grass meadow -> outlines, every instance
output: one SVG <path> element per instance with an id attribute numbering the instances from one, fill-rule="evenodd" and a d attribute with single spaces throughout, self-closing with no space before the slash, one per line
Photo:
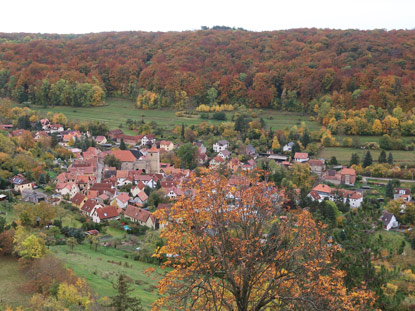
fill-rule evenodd
<path id="1" fill-rule="evenodd" d="M 199 113 L 193 116 L 185 117 L 176 117 L 176 110 L 166 108 L 154 110 L 140 110 L 135 107 L 135 102 L 130 100 L 113 98 L 107 98 L 106 105 L 99 107 L 81 107 L 61 106 L 49 107 L 31 106 L 30 108 L 40 112 L 42 114 L 46 115 L 47 111 L 55 113 L 60 112 L 65 114 L 68 119 L 75 121 L 97 121 L 104 122 L 108 125 L 110 129 L 118 128 L 122 123 L 125 127 L 125 122 L 128 118 L 134 121 L 139 121 L 143 120 L 147 122 L 154 121 L 165 128 L 171 128 L 177 125 L 186 124 L 184 125 L 198 124 L 203 121 L 206 121 L 213 124 L 218 124 L 224 121 L 208 119 L 210 120 L 202 119 Z M 310 130 L 317 130 L 321 127 L 317 122 L 311 121 L 308 116 L 296 113 L 283 112 L 274 110 L 247 109 L 248 113 L 254 112 L 265 120 L 267 127 L 271 127 L 275 130 L 280 129 L 290 128 L 294 125 L 300 125 L 302 121 L 306 122 L 307 126 Z M 231 120 L 232 116 L 235 112 L 226 112 L 227 119 Z"/>
<path id="2" fill-rule="evenodd" d="M 29 303 L 32 294 L 26 294 L 22 291 L 21 287 L 25 281 L 25 275 L 19 271 L 19 266 L 16 258 L 10 257 L 0 257 L 0 310 L 4 310 L 7 305 L 14 308 L 20 307 L 26 307 Z"/>
<path id="3" fill-rule="evenodd" d="M 137 261 L 123 257 L 127 253 L 122 250 L 100 246 L 97 251 L 90 249 L 88 245 L 77 245 L 72 252 L 67 246 L 57 246 L 51 247 L 51 251 L 60 259 L 80 277 L 85 278 L 94 291 L 98 293 L 100 297 L 111 297 L 116 293 L 111 284 L 117 279 L 119 273 L 125 273 L 131 280 L 131 288 L 134 289 L 133 295 L 141 299 L 144 307 L 149 310 L 151 305 L 157 298 L 157 289 L 155 287 L 163 272 L 158 266 Z M 155 268 L 155 272 L 150 275 L 145 272 L 149 268 Z"/>
<path id="4" fill-rule="evenodd" d="M 318 157 L 327 159 L 328 161 L 332 156 L 336 156 L 338 162 L 342 164 L 349 164 L 351 157 L 351 153 L 357 153 L 362 161 L 367 150 L 357 149 L 353 148 L 335 147 L 326 147 L 319 153 Z M 400 165 L 406 164 L 411 165 L 415 165 L 415 152 L 411 151 L 391 150 L 394 160 L 394 162 Z M 375 163 L 377 161 L 381 150 L 369 150 Z M 390 153 L 387 151 L 387 155 Z"/>

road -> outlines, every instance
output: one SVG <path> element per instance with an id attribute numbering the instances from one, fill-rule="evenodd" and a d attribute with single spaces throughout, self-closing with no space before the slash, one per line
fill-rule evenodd
<path id="1" fill-rule="evenodd" d="M 97 166 L 97 183 L 101 183 L 102 179 L 102 175 L 104 166 L 104 164 L 102 159 L 98 159 Z"/>
<path id="2" fill-rule="evenodd" d="M 368 180 L 373 180 L 386 181 L 393 180 L 393 178 L 382 178 L 376 177 L 362 176 L 362 182 L 364 183 Z M 399 179 L 400 182 L 415 183 L 415 180 Z"/>

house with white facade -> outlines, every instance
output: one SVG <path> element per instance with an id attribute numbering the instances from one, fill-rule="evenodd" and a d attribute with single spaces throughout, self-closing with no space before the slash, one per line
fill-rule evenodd
<path id="1" fill-rule="evenodd" d="M 213 148 L 214 152 L 219 153 L 221 151 L 226 150 L 229 146 L 229 142 L 226 140 L 219 140 L 219 141 L 213 144 Z"/>

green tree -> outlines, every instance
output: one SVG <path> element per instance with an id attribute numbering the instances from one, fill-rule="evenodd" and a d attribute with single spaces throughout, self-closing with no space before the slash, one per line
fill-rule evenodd
<path id="1" fill-rule="evenodd" d="M 177 155 L 178 155 L 181 161 L 181 166 L 182 168 L 193 169 L 197 166 L 197 162 L 198 148 L 190 143 L 187 143 L 183 145 L 177 150 Z"/>
<path id="2" fill-rule="evenodd" d="M 121 167 L 121 161 L 114 156 L 115 155 L 107 155 L 104 159 L 104 164 L 110 167 L 115 167 L 118 171 Z"/>
<path id="3" fill-rule="evenodd" d="M 128 283 L 127 278 L 124 274 L 120 274 L 118 278 L 116 283 L 113 283 L 113 288 L 116 290 L 117 294 L 111 297 L 111 302 L 110 306 L 116 311 L 125 311 L 129 310 L 134 311 L 142 311 L 144 310 L 141 303 L 141 300 L 134 297 L 130 295 L 133 291 Z"/>
<path id="4" fill-rule="evenodd" d="M 391 180 L 389 180 L 386 186 L 385 192 L 385 196 L 388 198 L 393 199 L 394 195 L 394 188 Z"/>
<path id="5" fill-rule="evenodd" d="M 352 153 L 350 162 L 350 166 L 353 165 L 359 165 L 360 161 L 360 159 L 357 153 Z"/>
<path id="6" fill-rule="evenodd" d="M 181 135 L 182 139 L 184 139 L 185 131 L 185 126 L 182 122 L 181 131 Z"/>
<path id="7" fill-rule="evenodd" d="M 393 156 L 391 151 L 388 156 L 388 159 L 387 160 L 388 164 L 393 165 L 394 163 L 394 161 Z"/>
<path id="8" fill-rule="evenodd" d="M 335 234 L 335 239 L 341 246 L 344 251 L 338 253 L 339 267 L 347 273 L 344 280 L 347 287 L 350 288 L 361 285 L 363 283 L 370 288 L 378 292 L 385 281 L 380 274 L 377 273 L 373 264 L 373 260 L 379 257 L 383 242 L 376 237 L 376 232 L 382 228 L 382 224 L 379 220 L 381 213 L 377 202 L 365 199 L 360 208 L 355 209 L 353 212 L 348 213 L 343 225 L 344 229 Z"/>
<path id="9" fill-rule="evenodd" d="M 123 138 L 121 138 L 120 147 L 119 145 L 120 150 L 126 150 L 127 148 Z"/>
<path id="10" fill-rule="evenodd" d="M 379 156 L 378 161 L 380 163 L 387 163 L 387 159 L 385 150 L 382 150 Z"/>
<path id="11" fill-rule="evenodd" d="M 74 248 L 78 243 L 76 239 L 77 238 L 71 237 L 70 237 L 66 239 L 66 245 L 68 245 L 72 251 Z"/>
<path id="12" fill-rule="evenodd" d="M 301 138 L 301 142 L 304 147 L 305 149 L 310 142 L 311 142 L 311 138 L 308 132 L 308 130 L 305 130 L 303 136 Z"/>
<path id="13" fill-rule="evenodd" d="M 338 162 L 336 157 L 334 156 L 332 156 L 329 162 L 330 165 L 338 165 Z"/>
<path id="14" fill-rule="evenodd" d="M 373 161 L 370 151 L 367 151 L 363 160 L 363 166 L 364 168 L 369 166 L 372 165 Z"/>

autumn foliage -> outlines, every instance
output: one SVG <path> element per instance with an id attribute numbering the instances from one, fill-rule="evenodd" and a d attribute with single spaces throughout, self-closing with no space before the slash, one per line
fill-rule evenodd
<path id="1" fill-rule="evenodd" d="M 211 30 L 159 33 L 133 32 L 105 33 L 78 35 L 30 34 L 0 34 L 0 94 L 11 97 L 22 102 L 27 100 L 41 104 L 64 105 L 100 105 L 106 94 L 136 99 L 142 89 L 162 97 L 155 101 L 151 98 L 144 98 L 144 102 L 156 103 L 161 105 L 174 106 L 183 99 L 187 100 L 194 99 L 203 104 L 228 104 L 241 103 L 256 107 L 273 107 L 301 111 L 310 107 L 310 102 L 322 95 L 330 95 L 346 108 L 374 106 L 383 107 L 400 105 L 405 111 L 414 106 L 415 75 L 413 66 L 415 54 L 414 30 L 385 31 L 381 30 L 366 31 L 352 30 L 300 29 L 257 33 L 238 30 Z"/>
<path id="2" fill-rule="evenodd" d="M 158 211 L 161 222 L 168 222 L 167 228 L 160 234 L 167 242 L 155 255 L 166 259 L 164 266 L 171 267 L 159 284 L 160 298 L 154 303 L 154 310 L 176 310 L 180 308 L 188 310 L 372 310 L 373 294 L 361 288 L 348 292 L 343 283 L 344 272 L 336 268 L 333 254 L 340 250 L 328 240 L 307 211 L 296 214 L 286 213 L 276 203 L 275 190 L 270 184 L 258 182 L 258 178 L 245 176 L 230 185 L 227 179 L 212 171 L 205 171 L 200 179 L 193 175 L 186 186 L 188 195 L 183 197 L 169 210 Z"/>

